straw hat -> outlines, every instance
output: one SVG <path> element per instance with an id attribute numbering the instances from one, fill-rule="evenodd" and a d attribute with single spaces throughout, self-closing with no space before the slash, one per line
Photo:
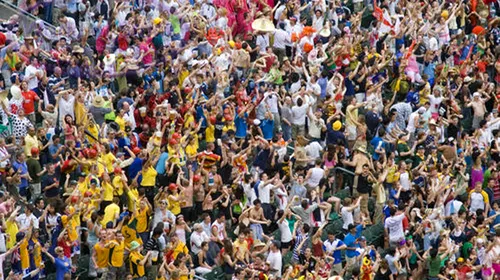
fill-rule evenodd
<path id="1" fill-rule="evenodd" d="M 358 147 L 357 146 L 356 151 L 362 152 L 360 153 L 364 153 L 366 154 L 367 152 L 366 147 L 363 145 Z"/>
<path id="2" fill-rule="evenodd" d="M 273 32 L 275 29 L 275 27 L 272 21 L 266 18 L 259 18 L 255 20 L 254 20 L 252 24 L 252 28 L 257 31 L 266 32 Z"/>
<path id="3" fill-rule="evenodd" d="M 322 37 L 329 37 L 331 34 L 331 32 L 329 28 L 324 27 L 324 28 L 320 30 L 319 35 Z"/>
<path id="4" fill-rule="evenodd" d="M 104 104 L 104 100 L 102 96 L 96 96 L 93 101 L 92 104 L 95 107 L 103 107 Z"/>
<path id="5" fill-rule="evenodd" d="M 110 65 L 114 63 L 115 61 L 115 55 L 113 54 L 109 54 L 104 57 L 103 61 L 105 65 Z"/>
<path id="6" fill-rule="evenodd" d="M 72 51 L 72 53 L 80 54 L 84 53 L 84 49 L 83 48 L 79 46 L 75 46 Z"/>

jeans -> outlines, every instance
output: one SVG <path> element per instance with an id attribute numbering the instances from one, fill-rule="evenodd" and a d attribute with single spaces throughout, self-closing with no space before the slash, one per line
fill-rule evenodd
<path id="1" fill-rule="evenodd" d="M 289 125 L 283 122 L 282 121 L 282 126 L 283 138 L 286 142 L 287 141 L 290 139 L 291 139 L 292 133 L 292 127 Z"/>
<path id="2" fill-rule="evenodd" d="M 52 11 L 53 3 L 51 2 L 49 3 L 43 3 L 44 15 L 44 20 L 49 23 L 52 24 L 53 19 L 53 15 Z"/>

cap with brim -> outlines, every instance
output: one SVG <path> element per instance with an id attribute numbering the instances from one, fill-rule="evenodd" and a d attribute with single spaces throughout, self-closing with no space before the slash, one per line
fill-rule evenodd
<path id="1" fill-rule="evenodd" d="M 333 126 L 333 130 L 335 131 L 339 131 L 341 129 L 342 125 L 342 123 L 338 120 L 334 122 L 332 128 Z"/>
<path id="2" fill-rule="evenodd" d="M 329 28 L 324 28 L 320 30 L 319 35 L 322 37 L 329 37 L 331 34 L 331 32 Z"/>
<path id="3" fill-rule="evenodd" d="M 79 46 L 75 46 L 72 51 L 72 53 L 80 54 L 84 53 L 84 49 Z"/>
<path id="4" fill-rule="evenodd" d="M 348 227 L 348 229 L 349 231 L 357 227 L 353 224 L 349 224 Z"/>
<path id="5" fill-rule="evenodd" d="M 481 97 L 481 94 L 478 92 L 474 92 L 473 97 Z"/>
<path id="6" fill-rule="evenodd" d="M 85 177 L 88 175 L 84 172 L 81 172 L 79 175 L 79 177 Z"/>
<path id="7" fill-rule="evenodd" d="M 472 81 L 472 78 L 469 76 L 468 76 L 464 78 L 464 82 L 467 83 Z"/>
<path id="8" fill-rule="evenodd" d="M 365 154 L 367 153 L 366 147 L 362 146 L 360 146 L 356 148 L 356 151 L 358 151 L 362 153 L 366 153 Z"/>

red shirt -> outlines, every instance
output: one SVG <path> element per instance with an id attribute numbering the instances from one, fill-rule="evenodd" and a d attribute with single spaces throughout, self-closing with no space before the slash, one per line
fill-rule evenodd
<path id="1" fill-rule="evenodd" d="M 28 115 L 34 113 L 35 107 L 35 100 L 37 100 L 39 99 L 37 95 L 34 91 L 28 90 L 30 91 L 22 92 L 23 99 L 23 105 L 24 113 Z"/>
<path id="2" fill-rule="evenodd" d="M 70 243 L 63 240 L 59 240 L 61 241 L 58 241 L 57 245 L 63 248 L 64 256 L 71 258 L 71 245 Z"/>

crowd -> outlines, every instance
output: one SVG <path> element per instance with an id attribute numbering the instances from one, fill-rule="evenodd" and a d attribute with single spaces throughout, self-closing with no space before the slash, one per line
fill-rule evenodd
<path id="1" fill-rule="evenodd" d="M 14 0 L 13 4 L 38 19 L 29 31 L 24 16 L 14 15 L 0 22 L 0 279 L 132 279 L 146 280 L 228 279 L 368 280 L 425 279 L 500 279 L 500 2 L 496 0 L 445 1 L 439 0 L 279 0 L 114 0 Z"/>

